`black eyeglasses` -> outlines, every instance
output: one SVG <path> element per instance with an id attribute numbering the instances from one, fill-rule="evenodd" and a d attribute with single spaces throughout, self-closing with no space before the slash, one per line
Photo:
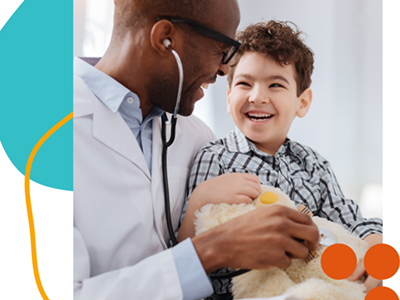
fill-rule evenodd
<path id="1" fill-rule="evenodd" d="M 192 27 L 195 31 L 204 36 L 214 40 L 225 44 L 231 46 L 226 52 L 223 52 L 222 64 L 227 64 L 232 58 L 239 48 L 241 44 L 240 42 L 233 39 L 219 32 L 198 23 L 191 20 L 176 17 L 160 16 L 155 18 L 158 21 L 164 19 L 166 19 L 173 23 L 183 23 L 187 24 Z"/>

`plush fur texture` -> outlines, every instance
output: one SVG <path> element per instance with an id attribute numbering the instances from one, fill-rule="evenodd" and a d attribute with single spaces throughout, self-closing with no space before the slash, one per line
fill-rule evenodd
<path id="1" fill-rule="evenodd" d="M 307 263 L 304 259 L 292 259 L 292 265 L 285 270 L 274 268 L 266 270 L 254 270 L 232 279 L 234 299 L 245 298 L 270 297 L 276 296 L 284 294 L 296 296 L 304 300 L 360 300 L 365 298 L 364 292 L 365 288 L 362 283 L 331 279 L 323 271 L 321 267 L 321 255 L 324 249 L 323 247 L 318 253 L 318 257 Z M 231 205 L 223 203 L 219 204 L 208 204 L 201 208 L 201 210 L 196 212 L 196 219 L 195 224 L 196 234 L 198 234 L 228 221 L 233 218 L 256 209 L 256 204 L 259 199 L 257 199 L 251 204 L 235 204 Z M 353 249 L 360 264 L 368 248 L 368 244 L 359 238 L 350 234 L 340 225 L 318 217 L 312 217 L 317 226 L 328 229 L 336 238 L 336 242 L 345 244 Z M 275 203 L 295 208 L 294 203 L 286 196 L 284 200 L 279 194 L 279 200 Z M 262 193 L 268 190 L 278 193 L 276 188 L 262 186 Z"/>

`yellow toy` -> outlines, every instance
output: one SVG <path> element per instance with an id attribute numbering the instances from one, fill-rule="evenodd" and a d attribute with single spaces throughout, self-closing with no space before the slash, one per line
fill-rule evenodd
<path id="1" fill-rule="evenodd" d="M 276 268 L 265 270 L 253 270 L 232 279 L 234 299 L 245 298 L 275 297 L 284 294 L 299 297 L 303 300 L 362 300 L 365 296 L 363 283 L 331 279 L 322 270 L 320 261 L 322 253 L 326 247 L 322 246 L 315 256 L 310 259 L 292 259 L 292 265 L 285 270 Z M 258 198 L 251 204 L 208 204 L 197 211 L 195 225 L 196 235 L 209 229 L 226 222 L 235 217 L 251 211 L 260 207 L 275 205 L 283 205 L 296 209 L 294 202 L 290 200 L 288 196 L 279 189 L 268 186 L 261 186 L 262 192 Z M 344 244 L 352 248 L 356 255 L 359 264 L 368 249 L 368 244 L 359 238 L 350 234 L 340 225 L 318 217 L 311 217 L 330 244 L 335 242 Z"/>

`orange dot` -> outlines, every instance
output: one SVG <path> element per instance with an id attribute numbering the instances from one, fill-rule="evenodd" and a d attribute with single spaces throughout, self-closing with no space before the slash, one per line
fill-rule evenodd
<path id="1" fill-rule="evenodd" d="M 387 279 L 391 277 L 396 273 L 399 268 L 400 261 L 399 260 L 399 256 L 397 252 L 394 248 L 389 245 L 385 244 L 378 244 L 373 246 L 369 249 L 365 255 L 364 260 L 364 265 L 366 270 L 368 274 L 372 276 L 373 278 L 382 280 Z"/>
<path id="2" fill-rule="evenodd" d="M 321 257 L 321 266 L 326 275 L 334 279 L 338 279 L 338 280 L 347 278 L 352 275 L 356 268 L 357 264 L 357 259 L 355 254 L 353 250 L 349 246 L 342 244 L 338 243 L 330 246 L 326 248 Z"/>
<path id="3" fill-rule="evenodd" d="M 368 293 L 365 298 L 365 300 L 383 300 L 381 299 L 388 300 L 399 300 L 399 298 L 395 292 L 391 289 L 386 287 L 377 287 L 368 292 Z"/>

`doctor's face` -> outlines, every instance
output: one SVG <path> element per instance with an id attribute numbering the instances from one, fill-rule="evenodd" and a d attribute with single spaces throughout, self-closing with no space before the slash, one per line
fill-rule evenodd
<path id="1" fill-rule="evenodd" d="M 204 90 L 211 84 L 215 83 L 217 76 L 223 76 L 227 74 L 229 66 L 221 63 L 224 49 L 224 45 L 220 45 L 220 43 L 210 41 L 207 45 L 209 47 L 205 47 L 206 44 L 202 47 L 193 48 L 186 52 L 184 61 L 184 80 L 181 103 L 180 105 L 179 114 L 186 116 L 191 114 L 193 112 L 195 103 L 199 100 L 204 97 Z"/>
<path id="2" fill-rule="evenodd" d="M 227 74 L 229 66 L 222 63 L 224 55 L 232 46 L 203 35 L 199 33 L 187 24 L 183 23 L 176 26 L 186 27 L 184 36 L 185 40 L 185 51 L 180 53 L 183 66 L 184 77 L 181 101 L 179 111 L 179 115 L 188 116 L 193 112 L 195 103 L 204 96 L 204 91 L 202 86 L 214 83 L 216 79 L 217 75 L 222 76 Z M 212 10 L 214 12 L 212 16 L 201 24 L 230 38 L 234 39 L 240 19 L 240 13 L 236 1 L 215 1 L 216 8 Z M 176 96 L 171 101 L 170 107 L 174 107 L 176 99 L 178 76 L 171 79 L 171 86 L 175 87 L 171 90 L 171 94 Z"/>

